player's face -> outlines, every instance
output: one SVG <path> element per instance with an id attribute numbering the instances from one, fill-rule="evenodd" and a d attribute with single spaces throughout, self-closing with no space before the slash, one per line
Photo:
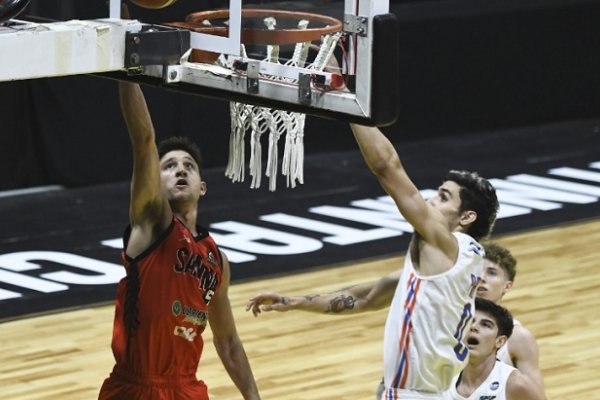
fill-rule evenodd
<path id="1" fill-rule="evenodd" d="M 446 181 L 439 187 L 436 195 L 427 200 L 429 204 L 430 204 L 444 215 L 448 222 L 450 230 L 453 230 L 459 224 L 459 209 L 461 204 L 460 195 L 460 187 L 457 183 L 450 181 Z"/>
<path id="2" fill-rule="evenodd" d="M 197 202 L 202 195 L 206 192 L 206 184 L 202 181 L 197 163 L 187 152 L 180 150 L 175 150 L 169 152 L 164 155 L 160 162 L 161 178 L 163 189 L 167 191 L 167 195 L 171 203 L 176 202 Z"/>
<path id="3" fill-rule="evenodd" d="M 484 312 L 476 310 L 470 330 L 466 335 L 464 340 L 469 350 L 470 357 L 475 360 L 478 359 L 482 359 L 496 353 L 497 349 L 503 345 L 506 340 L 506 336 L 498 336 L 498 327 L 494 318 Z"/>
<path id="4" fill-rule="evenodd" d="M 496 303 L 500 302 L 505 293 L 511 290 L 512 286 L 512 281 L 508 280 L 508 277 L 505 271 L 497 264 L 487 259 L 484 259 L 484 267 L 480 282 L 477 291 L 477 296 L 483 298 L 487 299 Z"/>

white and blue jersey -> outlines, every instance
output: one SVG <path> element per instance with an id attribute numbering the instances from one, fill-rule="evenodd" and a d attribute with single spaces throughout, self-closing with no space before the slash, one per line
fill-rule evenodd
<path id="1" fill-rule="evenodd" d="M 410 253 L 407 253 L 403 271 L 393 299 L 386 323 L 384 341 L 384 373 L 385 391 L 382 398 L 387 400 L 402 399 L 430 399 L 441 398 L 443 392 L 448 389 L 454 377 L 461 371 L 467 360 L 468 351 L 463 341 L 464 334 L 470 329 L 474 308 L 474 299 L 478 282 L 482 273 L 484 249 L 470 235 L 454 232 L 459 249 L 456 263 L 452 268 L 441 274 L 429 276 L 420 276 L 414 268 Z"/>
<path id="2" fill-rule="evenodd" d="M 462 396 L 456 389 L 457 382 L 460 376 L 456 377 L 448 391 L 444 393 L 444 400 L 479 400 L 483 399 L 506 400 L 506 390 L 509 377 L 516 369 L 498 360 L 497 360 L 492 370 L 484 382 L 467 397 Z"/>

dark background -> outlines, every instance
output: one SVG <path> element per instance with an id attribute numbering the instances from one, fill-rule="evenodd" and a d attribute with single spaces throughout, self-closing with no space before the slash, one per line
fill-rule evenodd
<path id="1" fill-rule="evenodd" d="M 496 0 L 491 2 L 478 0 L 404 1 L 390 0 L 390 10 L 399 17 L 400 42 L 385 44 L 400 47 L 400 97 L 398 122 L 383 129 L 395 142 L 476 132 L 559 121 L 594 118 L 600 115 L 600 51 L 600 0 Z M 74 187 L 128 180 L 131 169 L 130 145 L 118 107 L 115 81 L 89 76 L 69 77 L 0 83 L 0 190 L 52 184 Z M 230 122 L 228 102 L 148 88 L 145 89 L 159 138 L 176 134 L 191 135 L 203 148 L 206 168 L 226 165 Z M 104 0 L 33 0 L 21 16 L 34 16 L 60 20 L 104 18 L 109 14 Z M 347 123 L 308 116 L 305 140 L 307 154 L 353 149 L 354 145 Z M 223 6 L 220 1 L 179 0 L 175 5 L 159 11 L 130 6 L 131 16 L 144 22 L 155 23 L 178 20 L 192 11 Z M 0 59 L 18 55 L 1 53 Z"/>
<path id="2" fill-rule="evenodd" d="M 600 181 L 560 177 L 551 173 L 556 168 L 573 168 L 598 174 L 600 166 L 593 167 L 591 163 L 600 164 L 600 119 L 551 124 L 418 140 L 400 145 L 403 164 L 418 188 L 436 189 L 448 167 L 478 171 L 484 176 L 509 182 L 509 177 L 522 174 L 550 179 L 556 184 L 554 196 L 547 194 L 547 186 L 531 184 L 531 188 L 500 191 L 501 213 L 494 227 L 494 237 L 552 226 L 558 229 L 563 225 L 598 217 L 600 202 Z M 324 241 L 329 234 L 267 221 L 263 216 L 279 213 L 360 230 L 380 229 L 383 218 L 352 220 L 313 212 L 315 207 L 325 206 L 340 207 L 358 212 L 365 209 L 354 201 L 378 198 L 386 194 L 365 165 L 360 152 L 353 150 L 308 155 L 305 164 L 305 183 L 293 189 L 286 189 L 284 179 L 279 179 L 277 192 L 269 192 L 265 183 L 259 190 L 251 190 L 248 182 L 233 184 L 223 177 L 224 168 L 205 169 L 202 174 L 210 189 L 199 205 L 198 223 L 208 228 L 212 234 L 230 234 L 227 229 L 219 228 L 220 222 L 234 222 L 322 241 L 323 248 L 299 253 L 277 252 L 253 252 L 241 237 L 233 250 L 255 254 L 256 260 L 233 263 L 229 247 L 215 236 L 222 250 L 230 257 L 232 283 L 298 273 L 402 254 L 408 246 L 411 235 L 405 232 L 401 235 L 373 240 L 365 239 L 345 246 Z M 103 244 L 105 240 L 120 238 L 128 221 L 129 182 L 122 182 L 4 197 L 0 196 L 0 271 L 4 272 L 8 256 L 13 263 L 24 257 L 41 268 L 17 272 L 19 276 L 49 280 L 46 274 L 61 271 L 94 276 L 95 272 L 83 269 L 89 260 L 70 265 L 49 259 L 38 253 L 51 251 L 116 264 L 120 263 L 120 250 Z M 47 293 L 11 283 L 0 276 L 0 288 L 20 293 L 21 297 L 0 300 L 0 321 L 39 313 L 114 301 L 116 284 L 69 284 L 69 290 Z M 574 192 L 589 194 L 586 202 L 570 200 L 574 183 L 585 184 L 587 189 Z M 552 209 L 523 207 L 524 202 L 535 199 L 553 203 Z M 505 205 L 521 205 L 523 214 L 501 214 Z M 279 246 L 270 240 L 255 238 L 254 243 Z M 392 209 L 388 222 L 395 219 Z M 550 263 L 547 268 L 559 267 Z"/>

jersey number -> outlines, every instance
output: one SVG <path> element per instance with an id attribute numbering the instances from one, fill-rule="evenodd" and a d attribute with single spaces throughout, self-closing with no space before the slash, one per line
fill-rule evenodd
<path id="1" fill-rule="evenodd" d="M 468 303 L 464 306 L 461 317 L 455 333 L 454 338 L 458 340 L 458 344 L 454 347 L 454 351 L 459 361 L 464 361 L 468 354 L 468 349 L 462 341 L 463 336 L 464 332 L 470 321 L 472 317 L 471 303 Z"/>
<path id="2" fill-rule="evenodd" d="M 214 291 L 209 289 L 210 290 L 207 290 L 204 296 L 205 303 L 208 304 L 209 304 L 215 292 Z"/>

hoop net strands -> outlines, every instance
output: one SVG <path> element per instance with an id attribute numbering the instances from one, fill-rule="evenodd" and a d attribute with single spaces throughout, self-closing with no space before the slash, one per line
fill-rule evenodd
<path id="1" fill-rule="evenodd" d="M 306 114 L 293 112 L 235 102 L 230 102 L 231 128 L 228 164 L 224 174 L 234 182 L 245 181 L 245 139 L 249 135 L 250 149 L 249 173 L 252 178 L 250 188 L 259 188 L 261 184 L 262 170 L 262 142 L 264 134 L 268 134 L 267 163 L 264 175 L 269 178 L 269 191 L 276 191 L 277 172 L 279 163 L 278 144 L 281 137 L 285 136 L 285 142 L 281 167 L 281 174 L 286 177 L 287 187 L 295 188 L 297 183 L 304 184 L 303 168 L 304 158 L 304 130 Z M 342 32 L 322 36 L 319 50 L 313 61 L 307 65 L 307 61 L 311 42 L 297 43 L 291 58 L 283 64 L 322 72 L 331 57 Z M 267 45 L 267 54 L 263 61 L 281 64 L 279 57 L 279 45 Z M 261 78 L 284 82 L 297 83 L 296 79 L 260 74 Z M 263 21 L 268 30 L 274 30 L 277 22 L 274 17 L 266 17 Z M 299 20 L 298 29 L 306 29 L 310 22 L 306 20 Z M 241 57 L 247 58 L 246 47 L 241 44 Z"/>

